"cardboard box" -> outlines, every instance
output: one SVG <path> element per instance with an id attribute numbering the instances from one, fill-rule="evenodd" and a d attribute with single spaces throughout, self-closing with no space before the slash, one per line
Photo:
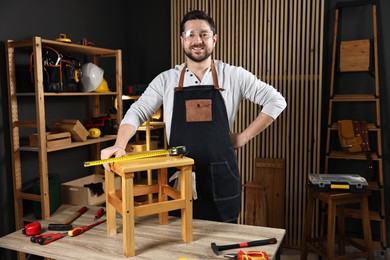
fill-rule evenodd
<path id="1" fill-rule="evenodd" d="M 105 193 L 100 195 L 94 194 L 92 192 L 88 187 L 84 187 L 85 184 L 96 183 L 102 183 L 104 192 L 105 190 L 105 184 L 104 175 L 97 174 L 93 174 L 88 176 L 61 184 L 62 202 L 66 204 L 79 205 L 99 205 L 105 203 L 106 198 Z M 121 179 L 119 176 L 115 178 L 115 188 L 120 190 L 121 186 Z"/>
<path id="2" fill-rule="evenodd" d="M 146 151 L 146 141 L 137 141 L 135 142 L 129 143 L 126 147 L 126 152 L 137 152 Z M 151 141 L 150 144 L 150 150 L 154 150 L 158 149 L 158 142 L 156 141 Z"/>
<path id="3" fill-rule="evenodd" d="M 64 132 L 58 133 L 46 132 L 46 140 L 47 148 L 51 148 L 56 146 L 70 144 L 71 142 L 71 136 L 70 132 Z M 38 147 L 38 134 L 36 133 L 29 136 L 29 140 L 30 146 L 34 147 Z"/>
<path id="4" fill-rule="evenodd" d="M 79 120 L 59 120 L 54 122 L 51 128 L 52 132 L 64 132 L 66 131 L 71 133 L 72 140 L 77 142 L 78 141 L 82 141 L 82 142 L 86 141 L 89 134 L 88 130 L 87 130 Z"/>

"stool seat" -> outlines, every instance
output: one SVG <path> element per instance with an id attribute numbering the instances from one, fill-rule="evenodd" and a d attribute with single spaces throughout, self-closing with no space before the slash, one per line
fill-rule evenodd
<path id="1" fill-rule="evenodd" d="M 168 211 L 181 209 L 182 231 L 182 240 L 187 243 L 192 242 L 192 167 L 194 160 L 188 157 L 170 156 L 161 156 L 159 157 L 146 158 L 128 161 L 115 162 L 112 167 L 112 171 L 105 171 L 106 206 L 107 222 L 107 235 L 111 236 L 117 233 L 116 222 L 116 211 L 122 216 L 123 234 L 123 248 L 125 256 L 134 256 L 135 252 L 134 229 L 135 217 L 155 214 L 159 214 L 159 224 L 168 224 Z M 157 180 L 157 184 L 135 186 L 133 180 L 136 172 L 148 170 L 158 170 Z M 172 167 L 180 170 L 180 192 L 168 185 L 167 169 Z M 137 206 L 134 205 L 134 196 L 148 195 L 149 194 L 158 194 L 158 202 L 145 204 Z M 114 182 L 115 175 L 120 175 L 122 183 L 122 188 L 116 192 Z M 173 200 L 168 200 L 169 196 Z"/>
<path id="2" fill-rule="evenodd" d="M 368 259 L 374 259 L 369 214 L 368 200 L 367 199 L 369 192 L 363 192 L 355 193 L 340 191 L 336 191 L 322 192 L 314 190 L 310 187 L 307 189 L 308 193 L 308 198 L 303 238 L 303 249 L 301 255 L 301 260 L 306 260 L 309 249 L 328 259 L 353 259 L 365 257 Z M 361 219 L 363 227 L 364 241 L 364 245 L 358 243 L 345 235 L 345 216 L 344 212 L 345 206 L 351 204 L 359 204 L 361 208 Z M 311 228 L 314 212 L 314 205 L 317 199 L 318 200 L 327 205 L 327 228 L 326 239 L 322 237 L 311 238 Z M 345 245 L 348 244 L 358 249 L 358 252 L 348 253 L 345 252 Z M 337 256 L 335 251 L 336 235 L 338 236 L 337 242 L 338 244 L 338 253 Z M 336 226 L 337 228 L 338 234 L 336 234 Z M 326 249 L 324 244 L 326 241 Z"/>

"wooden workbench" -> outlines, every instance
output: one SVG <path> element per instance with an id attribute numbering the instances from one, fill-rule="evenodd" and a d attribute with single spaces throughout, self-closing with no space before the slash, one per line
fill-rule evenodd
<path id="1" fill-rule="evenodd" d="M 160 259 L 158 260 L 185 258 L 189 260 L 198 259 L 225 259 L 222 254 L 238 252 L 238 249 L 225 250 L 217 257 L 209 246 L 213 241 L 218 245 L 222 245 L 275 237 L 278 241 L 277 244 L 248 248 L 244 250 L 257 250 L 266 251 L 270 258 L 275 260 L 275 255 L 285 235 L 285 230 L 265 227 L 231 224 L 199 220 L 193 220 L 193 242 L 185 244 L 181 238 L 181 218 L 169 217 L 169 225 L 160 225 L 157 214 L 143 217 L 135 218 L 135 243 L 137 255 L 128 259 Z M 21 229 L 0 238 L 0 247 L 13 250 L 55 259 L 126 259 L 123 255 L 122 234 L 121 230 L 116 235 L 109 237 L 106 231 L 106 222 L 75 237 L 66 237 L 43 246 L 30 242 L 30 237 L 23 235 Z M 80 206 L 73 206 L 69 207 L 63 207 L 48 219 L 41 221 L 42 229 L 46 230 L 48 223 L 60 222 L 82 207 Z M 89 210 L 73 222 L 74 227 L 92 224 L 94 215 L 97 211 L 97 207 L 88 206 Z M 117 218 L 117 227 L 121 229 L 121 218 Z"/>

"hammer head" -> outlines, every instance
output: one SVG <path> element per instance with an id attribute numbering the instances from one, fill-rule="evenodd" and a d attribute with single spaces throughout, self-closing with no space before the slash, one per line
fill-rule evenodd
<path id="1" fill-rule="evenodd" d="M 219 249 L 217 245 L 215 244 L 217 243 L 212 242 L 211 245 L 211 247 L 213 251 L 216 255 L 219 255 Z"/>

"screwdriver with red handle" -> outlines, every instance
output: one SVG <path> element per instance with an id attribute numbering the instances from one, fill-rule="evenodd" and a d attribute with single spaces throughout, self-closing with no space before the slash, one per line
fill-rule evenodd
<path id="1" fill-rule="evenodd" d="M 93 224 L 86 226 L 78 227 L 71 230 L 67 232 L 68 236 L 73 237 L 85 232 L 86 231 L 106 221 L 106 219 L 99 221 Z"/>

